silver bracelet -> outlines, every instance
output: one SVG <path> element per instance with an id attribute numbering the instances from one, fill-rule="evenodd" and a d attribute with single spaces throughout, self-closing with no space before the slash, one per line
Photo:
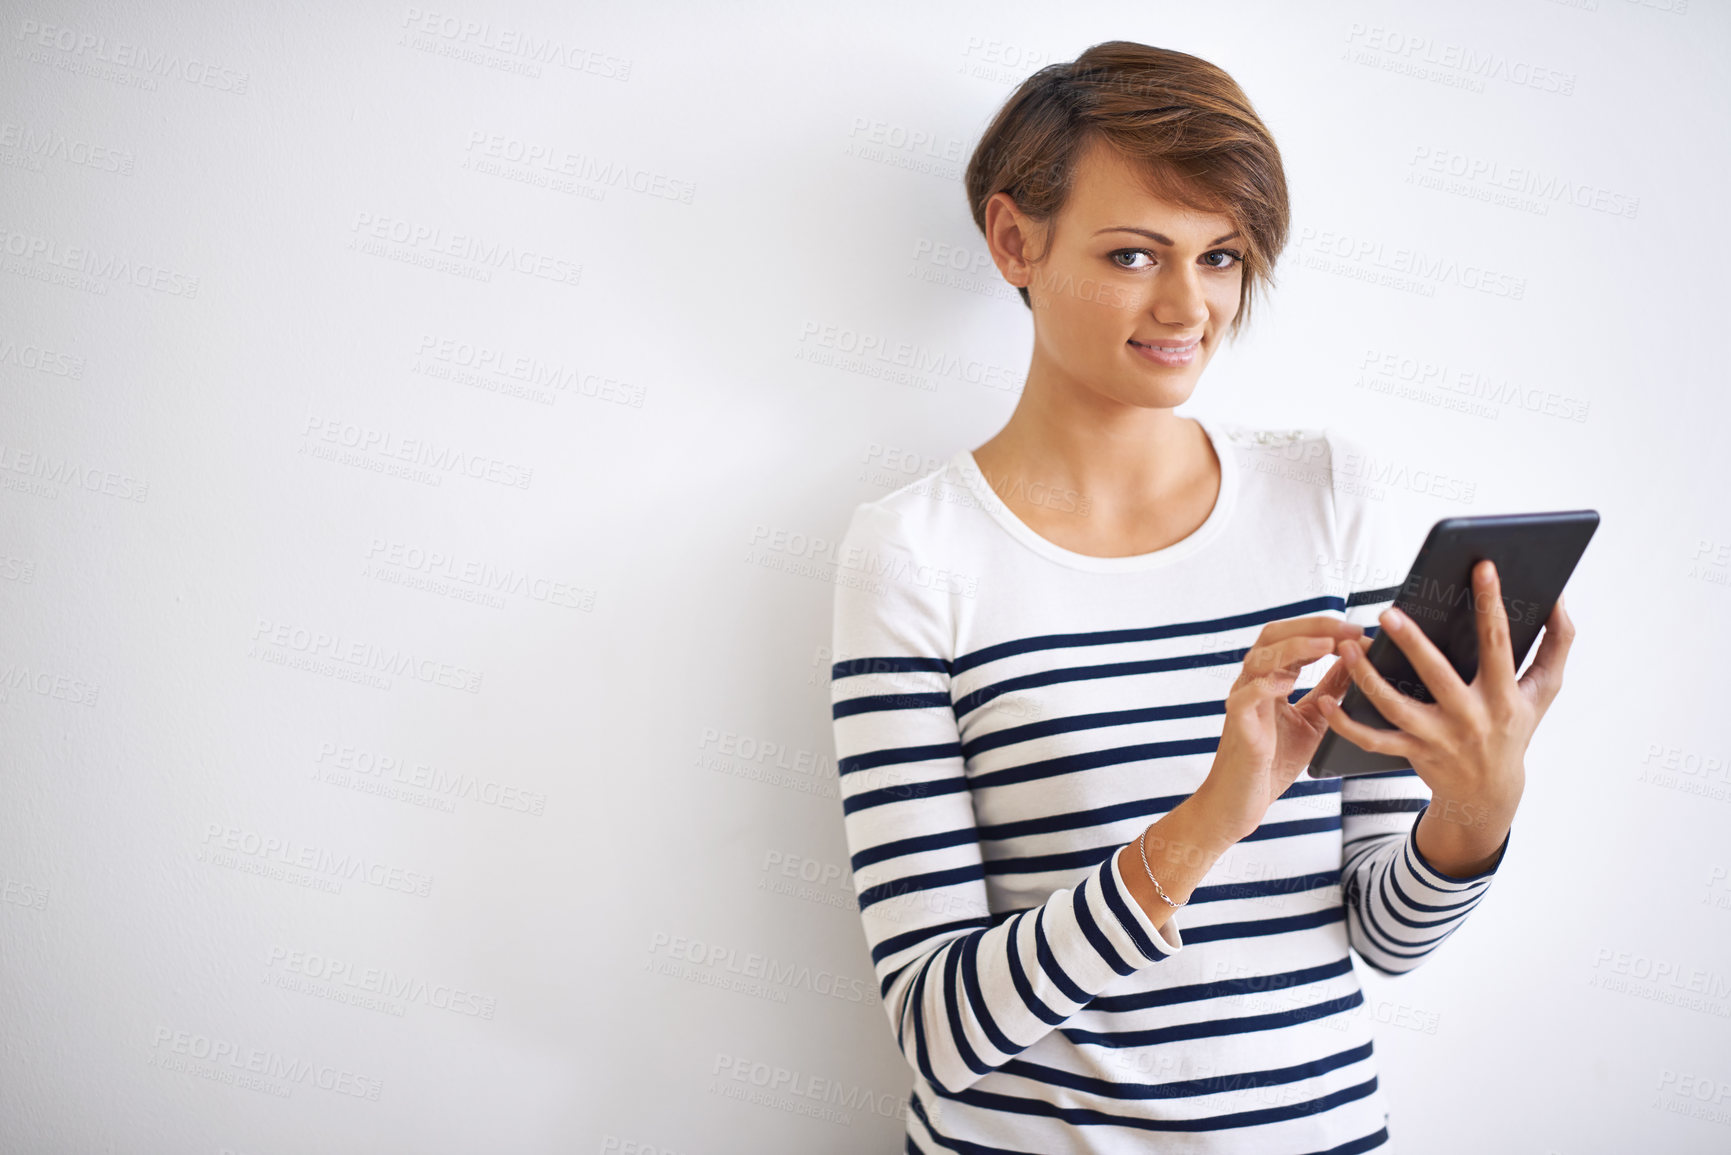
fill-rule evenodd
<path id="1" fill-rule="evenodd" d="M 1145 870 L 1159 897 L 1169 906 L 1175 909 L 1187 904 L 1174 902 L 1168 897 L 1153 874 L 1147 857 L 1144 843 L 1147 831 L 1152 828 L 1145 828 L 1138 840 L 1138 844 Z"/>

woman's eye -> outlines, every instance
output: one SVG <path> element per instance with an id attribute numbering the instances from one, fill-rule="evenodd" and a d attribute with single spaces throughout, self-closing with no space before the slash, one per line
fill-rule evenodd
<path id="1" fill-rule="evenodd" d="M 1153 254 L 1145 249 L 1115 250 L 1109 257 L 1123 269 L 1138 269 L 1150 267 L 1153 261 Z M 1242 263 L 1243 257 L 1238 252 L 1230 250 L 1213 250 L 1202 257 L 1205 267 L 1217 270 L 1229 270 L 1236 264 Z M 1127 263 L 1120 258 L 1135 258 L 1144 257 L 1148 258 L 1148 263 L 1144 264 Z M 1227 258 L 1218 261 L 1211 258 Z"/>

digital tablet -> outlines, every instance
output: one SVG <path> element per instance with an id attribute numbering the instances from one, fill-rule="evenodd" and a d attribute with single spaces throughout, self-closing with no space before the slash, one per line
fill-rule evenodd
<path id="1" fill-rule="evenodd" d="M 1480 559 L 1491 558 L 1501 582 L 1501 600 L 1507 613 L 1515 670 L 1521 666 L 1599 523 L 1598 511 L 1586 510 L 1444 518 L 1432 526 L 1394 602 L 1446 657 L 1464 682 L 1472 682 L 1478 668 L 1478 628 L 1471 569 Z M 1307 772 L 1312 779 L 1404 769 L 1410 764 L 1398 756 L 1363 750 L 1331 728 L 1323 735 Z M 1435 702 L 1403 652 L 1380 628 L 1365 655 L 1387 683 L 1421 702 Z M 1393 729 L 1354 681 L 1344 696 L 1340 707 L 1347 717 L 1379 729 Z"/>

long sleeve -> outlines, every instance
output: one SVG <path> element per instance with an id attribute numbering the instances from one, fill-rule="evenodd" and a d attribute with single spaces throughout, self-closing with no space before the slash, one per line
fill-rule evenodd
<path id="1" fill-rule="evenodd" d="M 1350 944 L 1367 964 L 1394 975 L 1416 969 L 1466 918 L 1485 896 L 1510 842 L 1506 837 L 1490 869 L 1469 878 L 1457 878 L 1441 873 L 1424 858 L 1416 843 L 1417 823 L 1432 799 L 1429 787 L 1410 767 L 1373 774 L 1344 776 L 1341 780 L 1343 860 L 1341 877 Z M 1336 539 L 1346 597 L 1345 617 L 1365 627 L 1367 636 L 1374 638 L 1379 630 L 1377 618 L 1397 595 L 1423 535 L 1407 541 L 1395 536 L 1380 504 L 1351 482 L 1365 467 L 1364 449 L 1352 439 L 1330 432 Z"/>
<path id="2" fill-rule="evenodd" d="M 898 514 L 873 502 L 857 507 L 842 541 L 834 608 L 832 713 L 845 832 L 861 917 L 884 1007 L 898 1047 L 912 1068 L 935 1086 L 958 1093 L 1061 1026 L 1115 980 L 1179 954 L 1184 942 L 1174 920 L 1157 929 L 1131 896 L 1116 865 L 1118 846 L 1101 849 L 1101 859 L 1071 886 L 1055 891 L 1043 903 L 993 925 L 981 849 L 950 688 L 954 643 L 949 592 L 931 575 L 942 572 L 910 542 Z"/>

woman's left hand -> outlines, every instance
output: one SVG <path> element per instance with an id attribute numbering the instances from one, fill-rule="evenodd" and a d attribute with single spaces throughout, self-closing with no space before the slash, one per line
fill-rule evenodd
<path id="1" fill-rule="evenodd" d="M 1364 657 L 1365 642 L 1343 642 L 1336 648 L 1355 682 L 1395 730 L 1378 729 L 1345 716 L 1333 702 L 1325 712 L 1329 727 L 1365 750 L 1393 755 L 1406 761 L 1431 789 L 1432 799 L 1423 824 L 1434 835 L 1421 850 L 1443 872 L 1464 877 L 1490 865 L 1507 835 L 1524 789 L 1524 756 L 1532 735 L 1561 688 L 1564 664 L 1576 632 L 1559 595 L 1531 666 L 1517 681 L 1508 621 L 1494 564 L 1486 558 L 1473 568 L 1480 662 L 1471 684 L 1464 682 L 1444 655 L 1407 616 L 1391 606 L 1379 618 L 1383 628 L 1407 658 L 1435 701 L 1424 703 L 1393 688 Z"/>

